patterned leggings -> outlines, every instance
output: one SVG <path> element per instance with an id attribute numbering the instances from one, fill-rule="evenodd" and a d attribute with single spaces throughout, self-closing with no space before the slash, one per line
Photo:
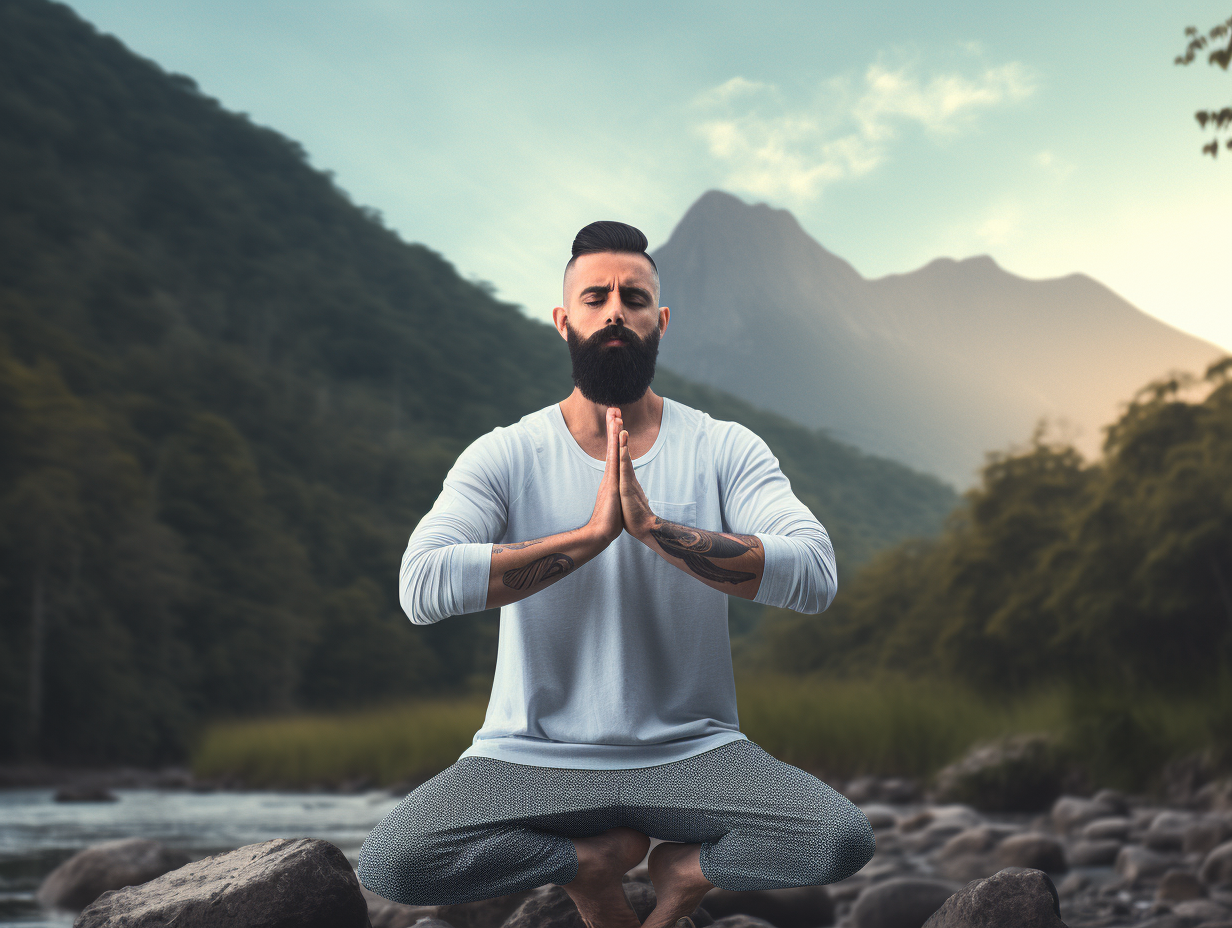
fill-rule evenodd
<path id="1" fill-rule="evenodd" d="M 816 885 L 842 880 L 864 866 L 876 850 L 871 826 L 859 808 L 818 778 L 776 759 L 750 741 L 738 740 L 681 761 L 644 768 L 597 770 L 536 767 L 481 757 L 466 756 L 414 790 L 377 825 L 359 851 L 359 877 L 364 886 L 385 898 L 406 904 L 443 905 L 489 898 L 552 883 L 566 884 L 576 877 L 578 859 L 572 841 L 623 825 L 664 841 L 701 844 L 700 863 L 705 878 L 725 890 L 747 890 Z"/>

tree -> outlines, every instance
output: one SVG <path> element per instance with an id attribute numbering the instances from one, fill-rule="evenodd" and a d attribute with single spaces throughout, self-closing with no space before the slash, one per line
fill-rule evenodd
<path id="1" fill-rule="evenodd" d="M 1208 56 L 1208 63 L 1219 66 L 1226 72 L 1232 59 L 1232 17 L 1213 27 L 1203 36 L 1194 26 L 1185 28 L 1185 34 L 1190 40 L 1184 53 L 1174 59 L 1174 64 L 1189 65 L 1194 61 L 1197 55 L 1209 45 L 1215 46 Z M 1217 136 L 1201 148 L 1202 153 L 1217 157 L 1219 146 L 1218 133 L 1232 125 L 1232 106 L 1226 106 L 1219 110 L 1200 110 L 1195 113 L 1195 118 L 1204 130 L 1210 124 Z M 1232 151 L 1232 136 L 1225 141 L 1226 147 Z M 1228 41 L 1225 47 L 1218 47 L 1226 37 Z"/>

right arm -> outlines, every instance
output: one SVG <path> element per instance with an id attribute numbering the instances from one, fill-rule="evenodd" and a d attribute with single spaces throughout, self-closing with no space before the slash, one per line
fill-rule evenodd
<path id="1" fill-rule="evenodd" d="M 618 430 L 613 411 L 607 412 L 607 464 L 590 521 L 579 528 L 538 539 L 493 546 L 490 541 L 504 533 L 508 507 L 498 475 L 478 467 L 452 471 L 440 498 L 414 531 L 401 565 L 400 602 L 414 624 L 431 624 L 448 616 L 502 606 L 524 599 L 556 582 L 599 554 L 623 529 L 620 505 L 617 440 Z"/>

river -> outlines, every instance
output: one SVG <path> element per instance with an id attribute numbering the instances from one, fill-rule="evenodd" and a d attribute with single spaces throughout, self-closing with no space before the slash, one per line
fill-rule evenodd
<path id="1" fill-rule="evenodd" d="M 341 847 L 353 864 L 368 832 L 399 800 L 382 791 L 353 795 L 281 792 L 199 792 L 144 789 L 114 789 L 118 802 L 86 803 L 55 803 L 53 789 L 0 789 L 0 928 L 70 928 L 75 915 L 41 911 L 35 900 L 36 888 L 51 870 L 78 850 L 102 841 L 130 837 L 148 837 L 185 852 L 195 858 L 278 837 L 316 837 Z"/>

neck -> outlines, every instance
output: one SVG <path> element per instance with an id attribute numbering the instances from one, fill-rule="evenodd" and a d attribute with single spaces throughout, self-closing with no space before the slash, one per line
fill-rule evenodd
<path id="1" fill-rule="evenodd" d="M 592 402 L 584 397 L 576 386 L 572 393 L 559 404 L 570 431 L 578 437 L 605 439 L 606 405 Z M 654 393 L 650 388 L 635 402 L 619 406 L 625 429 L 629 432 L 631 439 L 651 431 L 657 432 L 662 419 L 663 399 Z"/>

